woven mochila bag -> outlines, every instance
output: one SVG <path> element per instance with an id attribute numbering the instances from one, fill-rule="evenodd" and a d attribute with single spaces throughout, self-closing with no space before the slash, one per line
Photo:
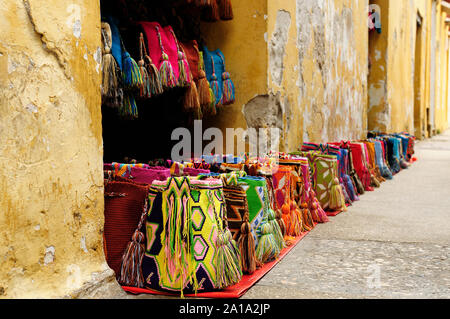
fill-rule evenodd
<path id="1" fill-rule="evenodd" d="M 212 179 L 200 180 L 189 177 L 172 177 L 165 182 L 154 182 L 150 188 L 149 195 L 150 208 L 146 221 L 146 229 L 147 237 L 146 250 L 142 265 L 145 287 L 156 290 L 181 294 L 212 291 L 225 288 L 240 281 L 242 277 L 242 271 L 240 265 L 240 253 L 230 231 L 222 225 L 225 212 L 225 206 L 222 189 L 223 185 L 219 179 Z"/>
<path id="2" fill-rule="evenodd" d="M 111 41 L 112 45 L 111 49 L 111 53 L 116 61 L 121 75 L 119 82 L 123 89 L 123 99 L 121 96 L 121 104 L 119 107 L 119 114 L 124 117 L 129 118 L 138 118 L 138 110 L 134 94 L 134 91 L 142 86 L 143 82 L 142 75 L 140 72 L 139 67 L 135 60 L 130 55 L 127 51 L 123 43 L 119 30 L 118 23 L 118 19 L 112 16 L 105 16 L 101 18 L 108 23 L 110 27 L 112 40 Z"/>
<path id="3" fill-rule="evenodd" d="M 226 226 L 230 231 L 234 240 L 238 243 L 239 250 L 241 255 L 241 266 L 243 273 L 252 274 L 260 264 L 257 260 L 256 255 L 256 251 L 254 238 L 251 229 L 247 197 L 247 193 L 239 182 L 238 179 L 246 176 L 246 173 L 242 171 L 226 173 L 219 174 L 213 173 L 204 175 L 200 175 L 199 178 L 203 178 L 214 177 L 222 180 L 223 184 L 223 191 L 226 207 L 226 214 L 224 220 Z"/>
<path id="4" fill-rule="evenodd" d="M 119 280 L 122 257 L 126 248 L 138 226 L 141 217 L 144 211 L 146 211 L 145 205 L 149 190 L 149 186 L 132 182 L 116 181 L 106 182 L 105 188 L 104 229 L 104 234 L 106 259 L 109 266 L 115 273 Z"/>
<path id="5" fill-rule="evenodd" d="M 322 208 L 326 211 L 346 211 L 345 198 L 338 178 L 337 161 L 336 156 L 323 154 L 319 152 L 310 151 L 299 155 L 308 158 L 310 164 L 311 170 L 312 187 Z"/>
<path id="6" fill-rule="evenodd" d="M 262 177 L 246 176 L 238 179 L 239 183 L 244 189 L 246 192 L 248 204 L 249 217 L 249 221 L 251 228 L 251 232 L 254 238 L 256 250 L 256 257 L 258 262 L 265 263 L 277 257 L 284 246 L 284 241 L 281 234 L 281 230 L 276 218 L 275 212 L 270 207 L 270 201 L 268 192 L 266 179 Z"/>
<path id="7" fill-rule="evenodd" d="M 302 151 L 318 151 L 323 154 L 336 156 L 337 160 L 338 170 L 338 178 L 346 203 L 350 204 L 353 202 L 350 197 L 348 193 L 347 186 L 345 182 L 346 178 L 343 174 L 343 161 L 344 163 L 343 153 L 338 145 L 336 145 L 333 143 L 322 144 L 312 143 L 304 143 L 302 146 Z"/>
<path id="8" fill-rule="evenodd" d="M 275 202 L 275 193 L 273 181 L 273 170 L 270 164 L 263 164 L 258 161 L 251 163 L 248 160 L 245 166 L 245 170 L 249 176 L 257 176 L 265 178 L 266 182 L 267 189 L 268 195 L 267 194 L 269 208 L 273 210 L 275 214 L 278 224 L 280 228 L 281 234 L 284 237 L 286 234 L 286 226 L 282 217 L 282 213 L 281 209 L 276 209 L 277 206 Z"/>
<path id="9" fill-rule="evenodd" d="M 284 224 L 286 228 L 284 239 L 288 242 L 301 235 L 303 226 L 302 223 L 301 212 L 297 205 L 294 205 L 290 195 L 292 191 L 291 187 L 292 177 L 291 179 L 292 167 L 280 165 L 273 167 L 273 185 L 275 201 L 275 205 L 274 209 L 277 211 L 281 211 Z"/>
<path id="10" fill-rule="evenodd" d="M 371 175 L 368 168 L 366 164 L 366 160 L 364 151 L 362 143 L 352 142 L 350 145 L 352 153 L 352 163 L 356 173 L 358 175 L 359 179 L 364 187 L 364 191 L 371 191 L 375 190 L 371 187 Z"/>
<path id="11" fill-rule="evenodd" d="M 317 199 L 315 191 L 312 188 L 312 183 L 310 171 L 309 158 L 298 156 L 295 152 L 289 155 L 291 156 L 290 162 L 294 160 L 299 166 L 300 183 L 299 184 L 300 187 L 299 192 L 300 198 L 298 201 L 300 207 L 304 216 L 307 208 L 312 218 L 315 223 L 325 223 L 329 221 L 329 219 L 326 213 L 322 208 L 320 204 Z"/>
<path id="12" fill-rule="evenodd" d="M 377 166 L 379 167 L 381 176 L 386 179 L 391 180 L 393 178 L 392 174 L 386 164 L 384 158 L 385 158 L 383 148 L 383 142 L 377 139 L 378 140 L 374 140 L 375 158 Z"/>
<path id="13" fill-rule="evenodd" d="M 209 51 L 207 47 L 204 44 L 203 49 L 203 56 L 206 75 L 211 87 L 215 97 L 217 106 L 230 104 L 234 103 L 235 99 L 235 88 L 233 83 L 228 72 L 226 72 L 225 65 L 225 59 L 223 54 L 220 49 L 213 51 Z"/>
<path id="14" fill-rule="evenodd" d="M 140 24 L 147 40 L 148 56 L 155 66 L 158 73 L 160 84 L 165 92 L 166 91 L 179 85 L 185 87 L 190 81 L 190 71 L 188 63 L 184 54 L 181 50 L 171 26 L 162 27 L 158 22 L 153 22 L 141 21 Z"/>
<path id="15" fill-rule="evenodd" d="M 389 165 L 393 174 L 397 174 L 401 170 L 400 163 L 400 143 L 398 138 L 392 137 L 388 137 L 387 139 L 388 153 L 387 151 L 388 157 Z"/>
<path id="16" fill-rule="evenodd" d="M 341 142 L 339 143 L 331 143 L 334 145 L 339 147 L 338 164 L 338 168 L 340 181 L 348 196 L 351 202 L 360 201 L 356 187 L 354 182 L 350 176 L 350 149 L 346 148 L 345 143 Z"/>
<path id="17" fill-rule="evenodd" d="M 381 170 L 377 163 L 376 159 L 375 142 L 374 140 L 364 141 L 365 145 L 366 144 L 368 152 L 369 158 L 369 164 L 372 170 L 372 174 L 375 178 L 380 184 L 386 181 L 385 179 L 381 174 Z"/>
<path id="18" fill-rule="evenodd" d="M 307 232 L 312 230 L 315 226 L 313 217 L 310 211 L 307 199 L 303 192 L 303 188 L 304 182 L 302 178 L 303 174 L 301 168 L 301 164 L 302 162 L 300 158 L 293 158 L 291 155 L 290 157 L 280 158 L 278 164 L 291 167 L 291 196 L 290 194 L 291 202 L 291 209 L 300 210 L 301 212 L 300 216 L 301 222 L 301 232 Z"/>

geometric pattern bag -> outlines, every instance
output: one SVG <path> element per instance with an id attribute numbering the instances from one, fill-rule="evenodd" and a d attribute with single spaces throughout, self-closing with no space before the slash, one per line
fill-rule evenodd
<path id="1" fill-rule="evenodd" d="M 147 238 L 146 251 L 142 265 L 142 269 L 146 287 L 152 289 L 173 292 L 187 293 L 212 291 L 218 289 L 222 289 L 239 281 L 242 275 L 239 263 L 239 252 L 228 230 L 223 228 L 223 217 L 225 213 L 225 206 L 222 188 L 222 182 L 218 179 L 197 180 L 187 177 L 172 177 L 164 182 L 155 181 L 150 188 L 149 204 L 150 208 L 146 223 Z"/>
<path id="2" fill-rule="evenodd" d="M 308 152 L 306 155 L 310 161 L 312 181 L 312 186 L 316 194 L 318 200 L 324 210 L 341 211 L 346 211 L 345 199 L 338 179 L 337 160 L 336 156 L 326 155 L 316 152 Z"/>

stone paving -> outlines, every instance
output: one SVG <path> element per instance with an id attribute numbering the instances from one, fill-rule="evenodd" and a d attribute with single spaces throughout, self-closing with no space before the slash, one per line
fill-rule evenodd
<path id="1" fill-rule="evenodd" d="M 366 194 L 346 212 L 332 219 L 330 223 L 318 226 L 270 272 L 245 294 L 242 298 L 282 299 L 287 298 L 301 299 L 308 298 L 393 298 L 450 298 L 450 130 L 442 135 L 418 143 L 416 147 L 417 162 L 408 169 L 401 172 L 393 180 L 382 184 L 381 188 Z"/>

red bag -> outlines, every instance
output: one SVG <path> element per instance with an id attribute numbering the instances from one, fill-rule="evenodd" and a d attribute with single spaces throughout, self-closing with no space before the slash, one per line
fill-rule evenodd
<path id="1" fill-rule="evenodd" d="M 121 261 L 122 256 L 138 225 L 143 212 L 145 202 L 148 196 L 149 187 L 145 185 L 129 182 L 112 181 L 105 185 L 104 236 L 105 243 L 104 243 L 106 259 L 109 266 L 115 273 L 117 278 L 120 274 Z"/>

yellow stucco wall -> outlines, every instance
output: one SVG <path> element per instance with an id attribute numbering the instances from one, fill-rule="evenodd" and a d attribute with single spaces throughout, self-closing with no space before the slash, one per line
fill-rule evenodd
<path id="1" fill-rule="evenodd" d="M 227 65 L 236 85 L 236 103 L 230 107 L 224 107 L 217 118 L 207 122 L 209 126 L 223 127 L 279 127 L 282 132 L 280 149 L 286 151 L 297 149 L 303 141 L 325 142 L 344 139 L 357 139 L 366 135 L 367 127 L 367 1 L 342 0 L 338 1 L 324 0 L 320 1 L 286 0 L 266 1 L 258 0 L 250 3 L 246 1 L 232 1 L 235 16 L 234 20 L 213 24 L 203 23 L 202 28 L 208 44 L 212 49 L 220 47 L 224 53 L 227 60 Z M 242 58 L 242 52 L 248 52 L 245 59 Z"/>
<path id="2" fill-rule="evenodd" d="M 0 139 L 0 223 L 2 230 L 0 236 L 0 298 L 35 298 L 60 297 L 73 294 L 93 281 L 111 278 L 111 273 L 105 261 L 102 242 L 103 214 L 102 138 L 100 102 L 101 64 L 100 11 L 98 2 L 87 0 L 62 1 L 0 0 Z"/>
<path id="3" fill-rule="evenodd" d="M 446 93 L 447 87 L 447 55 L 448 49 L 448 26 L 444 23 L 448 13 L 443 11 L 442 5 L 438 4 L 438 32 L 437 36 L 438 38 L 437 55 L 436 60 L 437 58 L 436 91 L 436 124 L 435 122 L 436 131 L 441 133 L 448 128 L 447 107 Z"/>
<path id="4" fill-rule="evenodd" d="M 204 120 L 203 127 L 218 127 L 223 133 L 226 144 L 226 128 L 238 128 L 247 129 L 243 108 L 248 101 L 257 96 L 267 94 L 267 69 L 268 57 L 267 57 L 265 36 L 267 32 L 267 0 L 242 1 L 232 0 L 234 18 L 230 21 L 222 21 L 210 23 L 204 22 L 200 26 L 207 45 L 210 50 L 220 49 L 224 54 L 227 69 L 236 88 L 236 99 L 234 104 L 218 108 L 218 115 Z"/>
<path id="5" fill-rule="evenodd" d="M 369 54 L 373 64 L 369 76 L 369 129 L 392 132 L 407 131 L 420 138 L 429 136 L 427 130 L 429 122 L 428 114 L 432 98 L 436 98 L 435 119 L 434 125 L 436 129 L 443 130 L 447 122 L 447 108 L 445 100 L 446 90 L 439 82 L 446 82 L 447 74 L 441 70 L 446 67 L 446 58 L 447 51 L 440 43 L 446 43 L 445 23 L 443 23 L 445 16 L 440 7 L 440 1 L 437 2 L 437 19 L 436 23 L 437 45 L 436 56 L 432 52 L 432 0 L 405 0 L 401 1 L 375 0 L 370 2 L 379 5 L 382 11 L 381 17 L 383 30 L 382 34 L 371 33 Z M 422 18 L 421 32 L 417 35 L 417 12 Z M 434 81 L 431 73 L 433 58 L 436 62 L 436 72 Z M 436 85 L 433 91 L 433 80 Z M 416 46 L 420 47 L 416 52 Z"/>
<path id="6" fill-rule="evenodd" d="M 414 64 L 415 50 L 416 28 L 416 12 L 414 0 L 404 0 L 402 1 L 389 1 L 389 9 L 390 17 L 388 39 L 388 62 L 387 74 L 388 82 L 388 106 L 390 110 L 391 120 L 389 127 L 389 132 L 397 132 L 406 131 L 414 135 Z"/>

